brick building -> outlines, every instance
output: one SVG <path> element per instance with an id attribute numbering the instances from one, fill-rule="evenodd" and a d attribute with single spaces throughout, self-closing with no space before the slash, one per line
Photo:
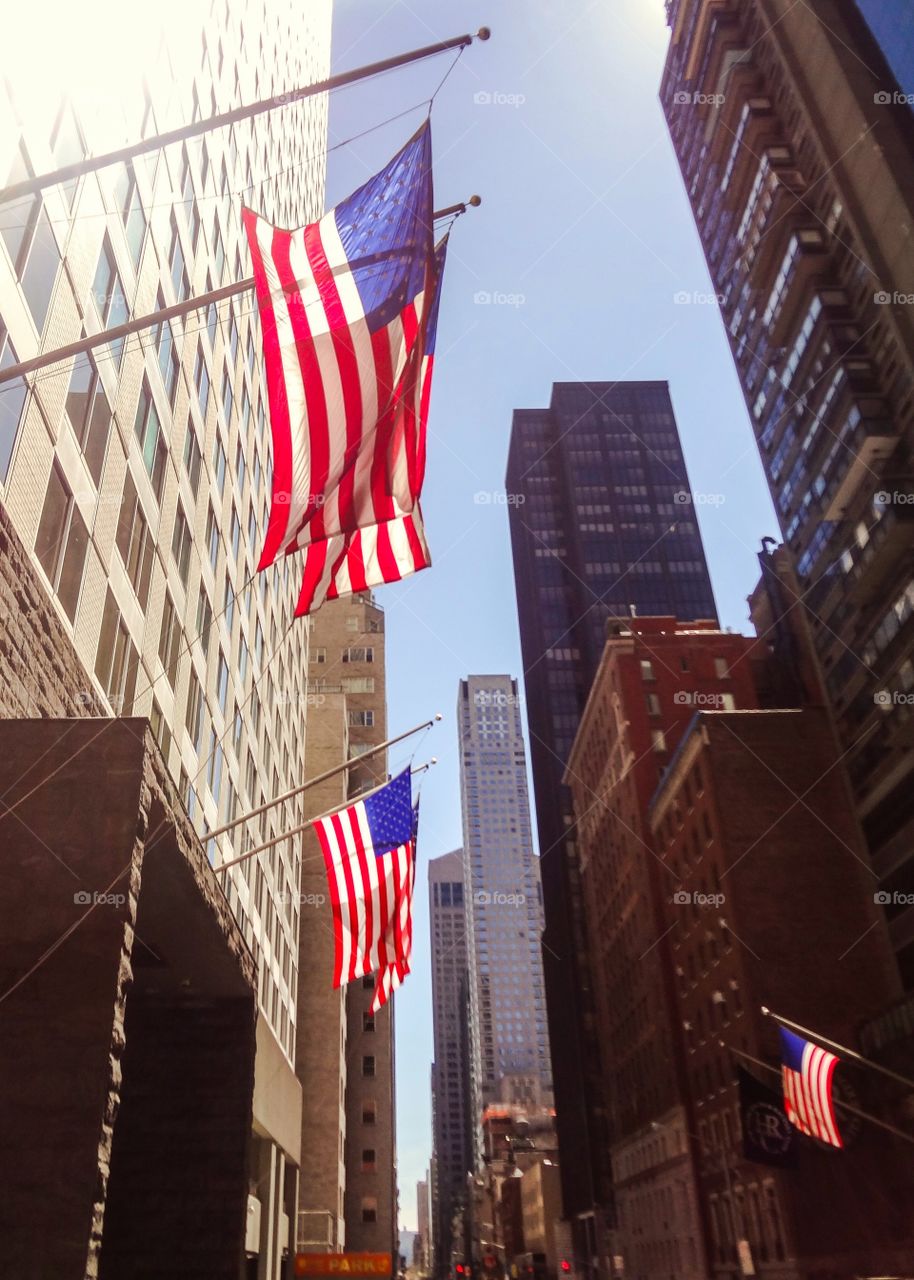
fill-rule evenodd
<path id="1" fill-rule="evenodd" d="M 343 988 L 344 1009 L 328 1027 L 325 1037 L 322 1023 L 315 1024 L 321 1044 L 309 1050 L 322 1058 L 315 1071 L 302 1077 L 306 1095 L 314 1082 L 316 1093 L 304 1106 L 325 1127 L 323 1160 L 328 1168 L 339 1155 L 338 1190 L 342 1192 L 343 1230 L 337 1225 L 332 1247 L 348 1250 L 390 1253 L 396 1263 L 398 1232 L 394 1063 L 394 999 L 373 1016 L 369 1011 L 376 979 L 370 975 Z M 384 614 L 368 593 L 327 603 L 312 617 L 309 662 L 309 733 L 319 735 L 327 745 L 326 766 L 358 758 L 387 737 Z M 309 794 L 309 810 L 318 813 L 337 806 L 387 779 L 386 751 L 355 764 L 331 785 L 321 804 Z M 325 901 L 318 902 L 309 922 L 303 897 L 303 919 L 319 937 L 308 939 L 302 929 L 302 945 L 326 953 L 311 977 L 327 998 L 332 970 L 332 945 Z M 307 878 L 316 898 L 326 894 L 326 880 L 319 848 L 313 833 L 308 835 L 303 870 L 303 896 Z M 324 1100 L 335 1122 L 341 1102 L 345 1124 L 333 1134 L 334 1124 L 319 1116 Z M 309 1140 L 305 1124 L 302 1142 Z M 340 1054 L 346 1059 L 341 1071 Z"/>
<path id="2" fill-rule="evenodd" d="M 616 1205 L 616 1243 L 612 1250 L 640 1275 L 705 1276 L 705 1246 L 686 1107 L 681 1032 L 674 1005 L 667 950 L 662 940 L 662 903 L 673 887 L 669 873 L 654 855 L 646 816 L 650 798 L 695 710 L 704 706 L 741 707 L 756 705 L 752 668 L 756 646 L 744 637 L 719 631 L 714 624 L 657 617 L 608 624 L 606 645 L 564 776 L 574 799 L 590 965 L 595 978 L 596 1018 Z"/>
<path id="3" fill-rule="evenodd" d="M 749 1239 L 757 1274 L 788 1280 L 814 1275 L 909 1274 L 914 1263 L 914 1239 L 909 1210 L 914 1194 L 909 1148 L 867 1124 L 847 1123 L 847 1150 L 839 1154 L 800 1138 L 798 1170 L 784 1171 L 745 1161 L 739 1155 L 740 1125 L 732 1046 L 776 1066 L 779 1058 L 776 1026 L 759 1012 L 763 1004 L 844 1044 L 858 1046 L 860 1024 L 899 993 L 897 976 L 846 778 L 841 769 L 827 712 L 822 706 L 776 710 L 699 710 L 689 725 L 649 807 L 651 844 L 674 888 L 664 896 L 663 935 L 674 969 L 676 1011 L 685 1035 L 687 1106 L 704 1204 L 711 1232 L 714 1275 L 730 1276 L 737 1265 L 736 1239 Z M 846 1063 L 837 1079 L 851 1077 L 867 1110 L 885 1112 L 886 1089 Z M 766 1079 L 777 1087 L 777 1070 Z"/>

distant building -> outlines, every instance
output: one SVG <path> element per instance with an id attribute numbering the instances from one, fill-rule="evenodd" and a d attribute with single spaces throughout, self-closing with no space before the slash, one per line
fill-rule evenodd
<path id="1" fill-rule="evenodd" d="M 417 1209 L 417 1233 L 414 1245 L 413 1264 L 420 1272 L 428 1272 L 432 1264 L 434 1247 L 431 1231 L 431 1221 L 428 1175 L 426 1179 L 418 1181 L 416 1187 Z"/>
<path id="2" fill-rule="evenodd" d="M 544 904 L 543 955 L 559 1140 L 568 1157 L 561 1162 L 565 1213 L 576 1223 L 576 1249 L 582 1260 L 605 1254 L 600 1227 L 611 1202 L 608 1142 L 599 1056 L 593 1029 L 594 986 L 583 941 L 585 922 L 570 792 L 562 783 L 563 771 L 603 649 L 606 619 L 675 613 L 682 617 L 716 619 L 717 614 L 668 385 L 664 382 L 554 383 L 550 407 L 514 411 L 506 479 L 535 796 Z"/>
<path id="3" fill-rule="evenodd" d="M 336 1229 L 332 1247 L 397 1255 L 397 1198 L 394 1045 L 394 999 L 375 1014 L 368 1012 L 376 983 L 373 974 L 343 987 L 344 1015 L 337 1007 L 340 994 L 331 992 L 332 934 L 326 920 L 326 878 L 316 837 L 309 831 L 303 883 L 303 907 L 316 912 L 310 930 L 302 929 L 302 947 L 321 959 L 302 971 L 310 975 L 300 997 L 333 1008 L 333 1019 L 312 1022 L 313 1033 L 300 1052 L 314 1070 L 303 1078 L 305 1096 L 314 1091 L 305 1105 L 305 1138 L 324 1132 L 322 1160 L 337 1171 L 337 1184 L 342 1193 L 343 1230 Z M 328 743 L 320 763 L 331 768 L 334 742 L 337 762 L 355 760 L 386 739 L 386 706 L 384 613 L 368 593 L 325 603 L 312 620 L 309 659 L 309 709 L 316 750 Z M 314 812 L 338 805 L 383 781 L 388 773 L 385 751 L 354 764 L 346 775 L 330 781 L 336 799 L 322 796 Z M 313 1213 L 314 1186 L 302 1179 L 299 1211 Z M 338 1129 L 340 1104 L 345 1112 L 345 1124 Z"/>
<path id="4" fill-rule="evenodd" d="M 911 579 L 914 429 L 914 256 L 901 229 L 914 225 L 914 134 L 910 102 L 898 93 L 914 91 L 911 5 L 884 0 L 789 4 L 774 0 L 748 0 L 724 9 L 694 0 L 672 0 L 666 7 L 672 35 L 660 95 L 706 257 L 783 536 L 793 561 L 870 853 L 906 990 L 914 989 L 914 759 L 911 710 L 914 691 L 914 586 Z"/>
<path id="5" fill-rule="evenodd" d="M 553 1099 L 540 944 L 543 919 L 538 862 L 533 851 L 526 777 L 526 763 L 517 681 L 506 675 L 473 675 L 460 682 L 457 705 L 464 846 L 463 854 L 469 975 L 472 1127 L 480 1144 L 480 1124 L 484 1108 L 515 1090 L 536 1094 L 549 1106 Z"/>
<path id="6" fill-rule="evenodd" d="M 435 1182 L 432 1188 L 431 1223 L 435 1245 L 435 1267 L 440 1274 L 449 1268 L 453 1244 L 452 1215 L 465 1199 L 466 1176 L 473 1166 L 472 1135 L 470 1113 L 470 1074 L 467 1008 L 467 919 L 465 901 L 463 855 L 461 849 L 431 860 L 428 865 L 431 946 L 434 1059 L 432 1067 L 433 1135 L 435 1162 Z"/>

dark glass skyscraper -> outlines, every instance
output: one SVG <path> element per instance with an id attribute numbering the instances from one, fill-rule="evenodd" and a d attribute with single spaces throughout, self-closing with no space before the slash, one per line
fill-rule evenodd
<path id="1" fill-rule="evenodd" d="M 515 411 L 506 475 L 539 841 L 545 920 L 543 955 L 565 1214 L 584 1230 L 591 1210 L 608 1207 L 611 1195 L 599 1074 L 570 796 L 562 784 L 563 769 L 603 650 L 607 618 L 674 613 L 681 619 L 716 619 L 716 610 L 667 383 L 663 382 L 554 383 L 550 408 Z M 586 1235 L 578 1234 L 579 1257 L 596 1253 Z"/>

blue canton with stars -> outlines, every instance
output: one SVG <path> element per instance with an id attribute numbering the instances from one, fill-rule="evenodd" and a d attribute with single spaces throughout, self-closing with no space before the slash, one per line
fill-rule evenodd
<path id="1" fill-rule="evenodd" d="M 378 791 L 364 799 L 363 803 L 374 852 L 378 858 L 409 842 L 413 833 L 413 813 L 411 793 L 411 770 L 407 768 Z"/>

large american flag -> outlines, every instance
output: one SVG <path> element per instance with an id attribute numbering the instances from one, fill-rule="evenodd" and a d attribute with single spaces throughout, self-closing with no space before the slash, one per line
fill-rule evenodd
<path id="1" fill-rule="evenodd" d="M 779 1031 L 781 1040 L 782 1076 L 785 1110 L 788 1118 L 799 1131 L 840 1149 L 843 1144 L 837 1125 L 832 1098 L 832 1083 L 834 1072 L 839 1060 L 835 1055 L 781 1027 Z"/>
<path id="2" fill-rule="evenodd" d="M 335 945 L 333 985 L 337 987 L 371 973 L 378 974 L 371 1010 L 376 1011 L 409 973 L 412 944 L 412 898 L 415 876 L 416 818 L 411 799 L 411 773 L 408 768 L 382 787 L 341 810 L 316 820 L 314 826 L 323 853 L 330 895 Z"/>
<path id="3" fill-rule="evenodd" d="M 271 509 L 259 566 L 262 570 L 283 554 L 306 550 L 302 590 L 296 613 L 305 613 L 327 598 L 399 578 L 427 566 L 429 559 L 418 501 L 425 467 L 425 434 L 440 280 L 445 246 L 434 247 L 430 131 L 427 122 L 381 172 L 316 222 L 292 231 L 276 228 L 247 208 L 242 213 L 251 251 L 262 326 L 274 453 Z"/>

